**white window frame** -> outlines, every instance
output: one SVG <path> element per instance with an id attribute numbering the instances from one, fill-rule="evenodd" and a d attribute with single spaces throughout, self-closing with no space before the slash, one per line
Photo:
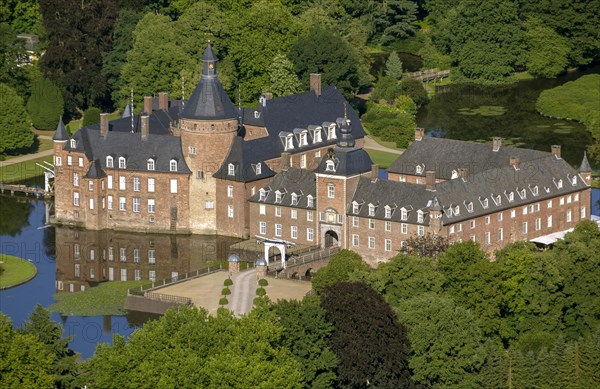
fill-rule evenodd
<path id="1" fill-rule="evenodd" d="M 178 180 L 176 179 L 170 179 L 170 193 L 174 194 L 178 193 Z"/>
<path id="2" fill-rule="evenodd" d="M 314 239 L 314 232 L 313 228 L 307 228 L 307 241 L 313 241 Z"/>
<path id="3" fill-rule="evenodd" d="M 119 176 L 119 190 L 126 190 L 126 176 Z"/>
<path id="4" fill-rule="evenodd" d="M 264 235 L 266 234 L 266 222 L 262 221 L 260 221 L 259 224 L 259 234 Z"/>
<path id="5" fill-rule="evenodd" d="M 374 249 L 375 247 L 375 237 L 368 237 L 368 248 L 370 249 Z"/>
<path id="6" fill-rule="evenodd" d="M 291 226 L 290 231 L 291 235 L 290 235 L 292 239 L 297 239 L 298 237 L 298 230 L 297 226 Z"/>
<path id="7" fill-rule="evenodd" d="M 122 211 L 126 211 L 126 198 L 124 197 L 119 197 L 119 210 Z"/>
<path id="8" fill-rule="evenodd" d="M 119 157 L 118 161 L 119 163 L 119 169 L 126 169 L 127 166 L 125 157 Z"/>
<path id="9" fill-rule="evenodd" d="M 171 159 L 169 165 L 169 170 L 172 172 L 177 172 L 178 168 L 178 164 L 177 160 L 173 159 Z"/>
<path id="10" fill-rule="evenodd" d="M 152 158 L 151 158 L 147 160 L 147 170 L 150 171 L 154 171 L 155 169 L 155 160 Z"/>
<path id="11" fill-rule="evenodd" d="M 228 198 L 232 198 L 233 196 L 233 187 L 232 185 L 228 185 L 227 188 L 227 196 Z"/>
<path id="12" fill-rule="evenodd" d="M 114 168 L 114 158 L 111 156 L 107 156 L 106 159 L 106 167 L 109 168 Z"/>
<path id="13" fill-rule="evenodd" d="M 155 213 L 155 199 L 148 199 L 147 202 L 147 209 L 148 213 Z"/>
<path id="14" fill-rule="evenodd" d="M 233 218 L 234 216 L 234 206 L 232 205 L 228 205 L 228 216 L 229 218 Z"/>
<path id="15" fill-rule="evenodd" d="M 275 224 L 275 236 L 280 237 L 282 236 L 282 224 L 277 224 L 279 223 Z"/>
<path id="16" fill-rule="evenodd" d="M 147 182 L 148 188 L 148 192 L 150 193 L 154 193 L 155 191 L 155 178 L 148 178 Z"/>
<path id="17" fill-rule="evenodd" d="M 328 183 L 327 186 L 327 194 L 328 198 L 335 198 L 335 185 L 332 183 Z"/>
<path id="18" fill-rule="evenodd" d="M 132 200 L 132 206 L 133 212 L 138 213 L 140 212 L 140 198 L 138 197 L 133 197 Z"/>

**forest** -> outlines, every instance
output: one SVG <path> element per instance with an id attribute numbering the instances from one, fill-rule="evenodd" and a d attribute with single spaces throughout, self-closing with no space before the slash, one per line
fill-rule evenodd
<path id="1" fill-rule="evenodd" d="M 19 132 L 31 122 L 37 129 L 53 129 L 61 113 L 68 119 L 81 117 L 90 107 L 109 112 L 122 108 L 129 102 L 132 90 L 138 111 L 143 95 L 167 91 L 175 100 L 190 95 L 199 77 L 199 59 L 209 40 L 220 58 L 219 75 L 231 98 L 243 105 L 255 105 L 261 92 L 281 96 L 307 89 L 309 72 L 321 72 L 324 84 L 334 84 L 350 98 L 374 87 L 374 97 L 361 110 L 369 131 L 404 148 L 415 123 L 414 110 L 428 101 L 421 85 L 412 85 L 401 77 L 405 71 L 396 53 L 412 53 L 422 58 L 424 69 L 452 69 L 452 82 L 502 83 L 514 80 L 515 75 L 527 72 L 535 77 L 555 77 L 570 68 L 592 64 L 600 58 L 600 0 L 579 0 L 564 2 L 545 0 L 372 0 L 87 0 L 68 2 L 45 0 L 1 0 L 0 5 L 1 59 L 0 83 L 11 89 L 11 105 L 27 106 L 27 116 L 22 113 L 11 122 L 22 122 Z M 36 49 L 41 58 L 31 66 L 20 66 L 15 59 L 24 57 L 22 42 L 15 37 L 19 33 L 40 34 L 40 43 Z M 24 136 L 9 144 L 0 144 L 0 152 L 26 146 L 31 137 Z M 374 66 L 379 56 L 386 59 L 385 67 Z"/>
<path id="2" fill-rule="evenodd" d="M 127 339 L 115 334 L 112 346 L 100 344 L 92 358 L 80 362 L 68 347 L 69 338 L 62 338 L 62 326 L 52 321 L 48 312 L 39 305 L 22 327 L 15 330 L 7 317 L 0 315 L 0 387 L 121 388 L 229 387 L 234 388 L 413 388 L 591 388 L 600 386 L 600 255 L 600 231 L 593 221 L 582 221 L 550 250 L 541 252 L 528 242 L 513 243 L 496 252 L 494 262 L 473 242 L 456 243 L 449 247 L 444 242 L 419 240 L 410 243 L 415 249 L 412 254 L 400 254 L 375 269 L 369 268 L 356 253 L 345 250 L 339 252 L 312 279 L 313 292 L 301 301 L 269 301 L 267 297 L 258 297 L 250 314 L 238 318 L 223 307 L 212 317 L 203 308 L 185 307 L 170 310 L 158 320 L 148 322 Z"/>

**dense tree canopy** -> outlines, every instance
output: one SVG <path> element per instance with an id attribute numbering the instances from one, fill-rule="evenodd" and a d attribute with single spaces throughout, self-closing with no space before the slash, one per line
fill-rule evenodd
<path id="1" fill-rule="evenodd" d="M 31 130 L 31 121 L 25 109 L 22 98 L 18 95 L 14 89 L 4 84 L 0 84 L 0 95 L 3 99 L 3 103 L 0 106 L 0 154 L 4 154 L 14 152 L 20 149 L 30 147 L 33 143 L 34 139 L 34 135 Z"/>
<path id="2" fill-rule="evenodd" d="M 31 118 L 33 125 L 36 129 L 45 130 L 55 129 L 60 117 L 62 116 L 64 108 L 64 103 L 61 90 L 49 79 L 42 77 L 32 84 L 32 92 L 27 104 L 27 110 Z"/>

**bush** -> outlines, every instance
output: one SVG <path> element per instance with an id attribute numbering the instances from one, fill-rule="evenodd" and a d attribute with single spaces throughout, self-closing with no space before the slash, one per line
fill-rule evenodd
<path id="1" fill-rule="evenodd" d="M 233 285 L 233 280 L 232 282 L 231 278 L 228 278 L 224 280 L 224 286 L 229 286 Z"/>
<path id="2" fill-rule="evenodd" d="M 428 103 L 429 99 L 427 92 L 424 87 L 422 82 L 418 80 L 410 78 L 405 78 L 400 81 L 400 94 L 409 96 L 415 103 L 419 107 Z"/>
<path id="3" fill-rule="evenodd" d="M 84 113 L 83 122 L 82 126 L 84 127 L 89 125 L 94 124 L 100 123 L 100 116 L 101 112 L 99 108 L 93 107 L 89 107 Z"/>
<path id="4" fill-rule="evenodd" d="M 260 287 L 256 289 L 256 295 L 260 297 L 265 296 L 266 294 L 266 290 L 262 287 Z"/>
<path id="5" fill-rule="evenodd" d="M 219 305 L 227 305 L 229 303 L 227 298 L 226 297 L 222 297 L 219 301 Z"/>
<path id="6" fill-rule="evenodd" d="M 265 278 L 261 278 L 260 280 L 259 278 L 258 285 L 262 287 L 268 286 L 268 282 Z"/>
<path id="7" fill-rule="evenodd" d="M 225 296 L 230 295 L 231 293 L 230 289 L 227 287 L 226 287 L 222 289 L 222 295 Z"/>

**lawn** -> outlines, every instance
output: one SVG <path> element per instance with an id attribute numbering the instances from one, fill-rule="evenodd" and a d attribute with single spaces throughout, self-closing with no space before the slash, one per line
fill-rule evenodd
<path id="1" fill-rule="evenodd" d="M 0 183 L 13 183 L 34 177 L 43 175 L 43 169 L 36 165 L 36 163 L 43 164 L 43 161 L 52 162 L 53 160 L 53 155 L 40 158 L 2 167 L 0 170 Z"/>
<path id="2" fill-rule="evenodd" d="M 25 150 L 21 154 L 11 155 L 6 155 L 3 160 L 8 160 L 25 155 L 32 154 L 52 149 L 53 147 L 53 141 L 49 139 L 43 139 L 36 137 L 33 145 Z M 34 133 L 39 135 L 43 133 L 43 132 L 35 130 Z M 53 136 L 54 132 L 53 133 L 49 136 Z"/>
<path id="3" fill-rule="evenodd" d="M 124 308 L 124 304 L 127 294 L 128 289 L 147 285 L 150 281 L 111 281 L 104 282 L 95 287 L 83 291 L 71 293 L 58 293 L 54 294 L 55 303 L 49 306 L 49 311 L 58 312 L 63 315 L 72 316 L 122 315 L 125 313 Z"/>
<path id="4" fill-rule="evenodd" d="M 401 155 L 397 154 L 391 153 L 370 149 L 365 149 L 371 158 L 374 163 L 379 164 L 380 168 L 386 169 Z"/>
<path id="5" fill-rule="evenodd" d="M 4 289 L 19 285 L 32 279 L 37 274 L 37 270 L 34 264 L 24 259 L 3 254 L 0 254 L 0 266 L 2 267 L 3 271 L 0 276 L 0 289 Z"/>

